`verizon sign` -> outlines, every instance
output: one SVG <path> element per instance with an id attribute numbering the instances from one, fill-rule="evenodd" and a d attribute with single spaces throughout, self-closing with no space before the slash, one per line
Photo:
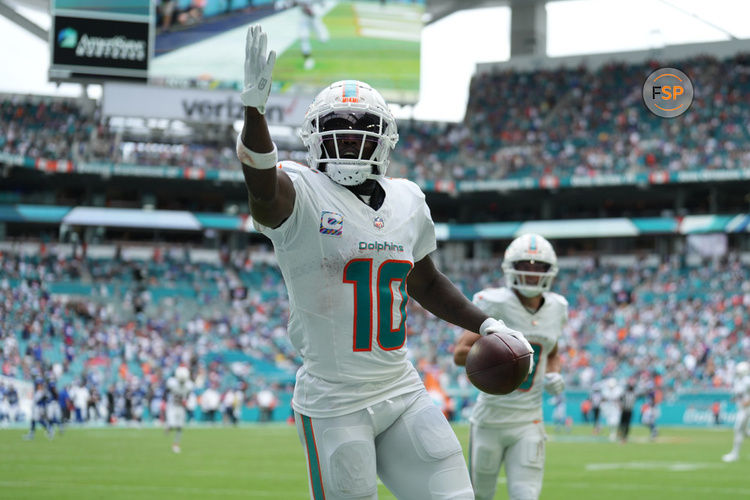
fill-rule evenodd
<path id="1" fill-rule="evenodd" d="M 230 124 L 243 119 L 244 109 L 237 91 L 221 90 L 183 89 L 111 82 L 106 82 L 103 88 L 102 108 L 105 116 L 176 119 L 191 122 Z M 301 125 L 308 105 L 313 97 L 273 96 L 269 98 L 265 116 L 269 124 L 277 125 L 296 126 Z"/>

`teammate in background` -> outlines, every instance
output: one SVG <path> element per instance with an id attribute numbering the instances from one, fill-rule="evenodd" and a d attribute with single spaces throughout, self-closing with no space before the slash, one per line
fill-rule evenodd
<path id="1" fill-rule="evenodd" d="M 302 14 L 300 25 L 300 37 L 301 49 L 304 60 L 304 69 L 309 70 L 314 68 L 315 62 L 312 56 L 311 33 L 314 32 L 318 40 L 322 43 L 326 43 L 330 37 L 328 30 L 322 20 L 321 6 L 319 1 L 315 0 L 297 0 L 297 3 L 300 7 Z"/>
<path id="2" fill-rule="evenodd" d="M 734 426 L 734 437 L 732 450 L 721 458 L 725 462 L 733 462 L 738 460 L 741 446 L 744 439 L 748 434 L 747 426 L 750 415 L 750 363 L 743 361 L 736 364 L 733 386 L 733 398 L 735 402 L 737 410 Z"/>
<path id="3" fill-rule="evenodd" d="M 175 431 L 172 449 L 174 453 L 180 453 L 181 450 L 180 445 L 182 430 L 185 424 L 186 416 L 185 404 L 190 393 L 193 389 L 193 384 L 189 376 L 189 372 L 188 368 L 184 366 L 180 366 L 175 371 L 175 376 L 170 378 L 167 382 L 167 389 L 168 393 L 167 398 L 166 414 L 167 432 L 173 430 Z"/>
<path id="4" fill-rule="evenodd" d="M 621 413 L 620 401 L 623 391 L 616 378 L 610 377 L 604 381 L 602 388 L 602 413 L 607 425 L 609 428 L 609 440 L 615 442 L 617 437 L 617 433 L 620 421 Z"/>
<path id="5" fill-rule="evenodd" d="M 446 419 L 431 400 L 417 372 L 406 355 L 406 304 L 409 296 L 438 317 L 476 333 L 502 332 L 524 338 L 473 305 L 434 265 L 429 255 L 436 249 L 434 226 L 422 192 L 411 180 L 385 178 L 390 153 L 398 139 L 395 120 L 379 92 L 359 81 L 336 82 L 320 92 L 308 109 L 300 135 L 308 151 L 309 167 L 291 162 L 279 162 L 264 115 L 276 53 L 266 54 L 267 40 L 259 25 L 248 29 L 245 69 L 245 124 L 236 144 L 249 194 L 249 206 L 256 228 L 271 239 L 288 292 L 290 304 L 289 337 L 304 361 L 296 376 L 293 405 L 299 438 L 306 451 L 310 494 L 313 499 L 377 498 L 377 477 L 398 499 L 474 499 L 472 488 L 460 444 Z"/>
<path id="6" fill-rule="evenodd" d="M 558 356 L 558 341 L 568 317 L 568 301 L 563 297 L 549 290 L 558 272 L 557 256 L 550 242 L 538 234 L 527 234 L 513 240 L 506 250 L 502 266 L 506 287 L 484 289 L 474 295 L 473 302 L 491 317 L 503 317 L 510 328 L 523 329 L 534 351 L 533 370 L 517 390 L 510 394 L 498 396 L 480 393 L 470 419 L 470 472 L 477 500 L 492 499 L 494 495 L 501 466 L 505 463 L 508 493 L 512 500 L 526 500 L 539 498 L 542 486 L 546 435 L 544 430 L 542 406 L 543 389 L 555 396 L 561 395 L 564 389 L 564 380 L 560 373 L 560 360 Z M 457 343 L 454 355 L 455 364 L 463 366 L 471 346 L 479 337 L 472 332 L 463 332 Z"/>
<path id="7" fill-rule="evenodd" d="M 311 34 L 314 32 L 318 40 L 322 43 L 326 43 L 330 38 L 329 32 L 322 20 L 322 14 L 323 6 L 320 0 L 283 0 L 276 3 L 275 8 L 277 9 L 300 6 L 300 12 L 299 33 L 301 49 L 304 62 L 304 69 L 310 70 L 315 67 L 315 61 L 312 55 Z"/>
<path id="8" fill-rule="evenodd" d="M 32 412 L 29 432 L 22 437 L 26 440 L 32 440 L 34 437 L 37 423 L 43 426 L 47 431 L 50 439 L 54 436 L 54 432 L 48 423 L 46 415 L 46 408 L 49 396 L 44 381 L 41 379 L 36 379 L 32 403 Z"/>

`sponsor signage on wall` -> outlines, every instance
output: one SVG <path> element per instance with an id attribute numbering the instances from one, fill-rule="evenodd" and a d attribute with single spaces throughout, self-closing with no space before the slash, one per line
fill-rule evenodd
<path id="1" fill-rule="evenodd" d="M 238 92 L 233 90 L 217 90 L 181 89 L 112 82 L 106 82 L 103 87 L 102 110 L 105 116 L 162 118 L 205 123 L 231 124 L 244 118 L 244 109 Z M 300 97 L 271 95 L 268 102 L 265 115 L 269 124 L 277 125 L 300 126 L 311 98 L 305 96 Z"/>

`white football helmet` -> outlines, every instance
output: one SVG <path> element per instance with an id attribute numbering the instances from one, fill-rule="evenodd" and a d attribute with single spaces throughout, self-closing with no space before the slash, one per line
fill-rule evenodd
<path id="1" fill-rule="evenodd" d="M 396 123 L 385 101 L 379 92 L 363 82 L 352 80 L 346 80 L 334 83 L 319 93 L 308 108 L 299 135 L 308 152 L 309 167 L 321 169 L 336 183 L 347 186 L 358 185 L 369 179 L 378 179 L 385 175 L 389 162 L 389 154 L 399 140 Z M 347 150 L 341 150 L 341 141 L 347 139 L 355 145 Z M 375 148 L 368 156 L 366 149 Z"/>
<path id="2" fill-rule="evenodd" d="M 506 286 L 516 290 L 526 297 L 533 297 L 550 290 L 552 283 L 558 272 L 557 256 L 550 242 L 540 235 L 529 232 L 513 240 L 506 250 L 502 266 L 506 281 Z M 521 262 L 541 262 L 549 266 L 546 272 L 535 272 L 519 270 L 515 267 Z M 535 283 L 528 278 L 538 278 Z"/>
<path id="3" fill-rule="evenodd" d="M 178 381 L 183 382 L 187 381 L 189 378 L 189 371 L 187 367 L 183 366 L 179 366 L 176 370 L 175 372 L 175 376 Z"/>
<path id="4" fill-rule="evenodd" d="M 747 361 L 738 362 L 735 368 L 735 373 L 738 378 L 750 375 L 750 365 Z"/>

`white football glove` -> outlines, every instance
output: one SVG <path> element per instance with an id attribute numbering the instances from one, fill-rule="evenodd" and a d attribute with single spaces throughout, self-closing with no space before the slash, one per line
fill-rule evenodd
<path id="1" fill-rule="evenodd" d="M 523 343 L 531 355 L 529 369 L 529 374 L 532 373 L 534 366 L 533 349 L 523 334 L 506 326 L 504 322 L 493 318 L 489 318 L 484 321 L 480 327 L 479 334 L 483 336 L 494 333 L 509 335 L 515 337 Z"/>
<path id="2" fill-rule="evenodd" d="M 271 87 L 271 77 L 277 54 L 272 49 L 266 58 L 267 44 L 267 36 L 257 24 L 249 27 L 247 32 L 246 45 L 244 89 L 241 94 L 241 99 L 244 106 L 256 108 L 260 113 L 264 114 Z"/>
<path id="3" fill-rule="evenodd" d="M 565 386 L 565 382 L 562 376 L 559 372 L 549 372 L 545 373 L 544 382 L 544 389 L 549 393 L 553 395 L 557 395 L 563 392 Z"/>

